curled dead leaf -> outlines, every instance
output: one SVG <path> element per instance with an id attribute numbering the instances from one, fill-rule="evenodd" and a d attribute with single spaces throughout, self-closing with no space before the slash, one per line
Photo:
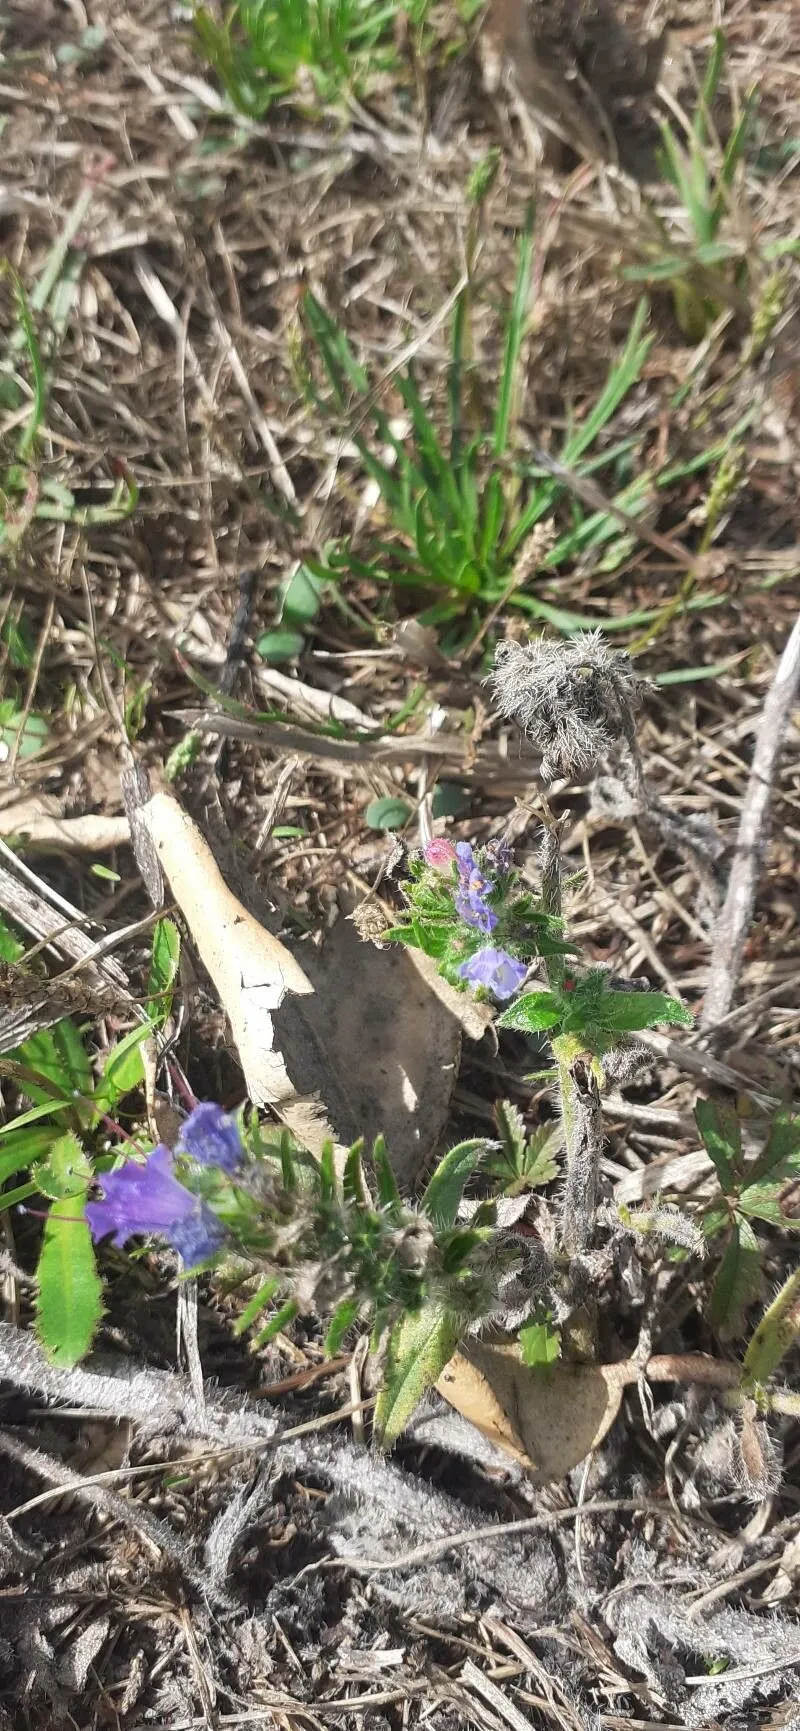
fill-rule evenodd
<path id="1" fill-rule="evenodd" d="M 462 1025 L 449 1006 L 445 1007 L 413 964 L 414 953 L 390 944 L 379 950 L 361 938 L 351 919 L 339 917 L 320 951 L 309 954 L 308 967 L 316 994 L 304 1002 L 304 1010 L 325 1049 L 328 1066 L 342 1078 L 348 1113 L 336 1129 L 346 1142 L 364 1136 L 368 1148 L 379 1133 L 384 1135 L 396 1179 L 404 1194 L 410 1194 L 443 1133 L 458 1070 Z"/>
<path id="2" fill-rule="evenodd" d="M 302 968 L 284 945 L 249 913 L 225 883 L 210 848 L 193 821 L 172 796 L 159 791 L 141 809 L 140 817 L 149 834 L 159 863 L 185 919 L 201 959 L 214 984 L 227 1015 L 251 1099 L 258 1105 L 271 1105 L 303 1144 L 317 1154 L 326 1138 L 336 1139 L 322 1107 L 312 1093 L 297 1084 L 297 1071 L 277 1040 L 275 1017 L 286 1001 L 312 994 L 313 986 Z"/>
<path id="3" fill-rule="evenodd" d="M 486 1437 L 525 1467 L 537 1484 L 560 1480 L 602 1442 L 618 1414 L 624 1386 L 632 1379 L 630 1363 L 616 1365 L 562 1364 L 536 1368 L 523 1365 L 518 1345 L 469 1341 L 450 1361 L 436 1385 L 439 1393 Z"/>

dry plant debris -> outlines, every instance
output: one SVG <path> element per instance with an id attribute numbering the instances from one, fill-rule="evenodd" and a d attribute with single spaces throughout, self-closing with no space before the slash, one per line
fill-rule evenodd
<path id="1" fill-rule="evenodd" d="M 433 837 L 507 838 L 533 885 L 543 821 L 560 836 L 568 933 L 592 964 L 678 998 L 699 1014 L 692 1033 L 643 1035 L 638 1067 L 608 1079 L 597 1181 L 602 1218 L 706 1217 L 719 1191 L 692 1114 L 699 1094 L 739 1109 L 744 1162 L 758 1160 L 768 1118 L 798 1094 L 800 932 L 797 665 L 800 62 L 793 0 L 652 7 L 604 1 L 423 7 L 425 37 L 406 18 L 375 81 L 326 107 L 307 80 L 256 121 L 236 114 L 196 43 L 188 4 L 18 3 L 1 21 L 3 274 L 0 280 L 0 907 L 21 948 L 0 970 L 2 1129 L 28 1112 L 27 1136 L 41 1136 L 53 1078 L 21 1074 L 15 1053 L 70 1018 L 86 1049 L 73 1089 L 106 1152 L 147 1128 L 172 1147 L 191 1097 L 270 1104 L 316 1146 L 386 1132 L 405 1196 L 456 1139 L 497 1136 L 495 1101 L 510 1102 L 529 1140 L 552 1123 L 552 1082 L 526 1036 L 486 1034 L 494 1012 L 441 977 L 425 954 L 379 947 L 398 912 L 408 855 Z M 30 1195 L 0 1140 L 0 1454 L 0 1730 L 286 1727 L 717 1727 L 790 1731 L 798 1722 L 798 1428 L 789 1412 L 728 1401 L 740 1343 L 710 1360 L 703 1277 L 674 1244 L 645 1259 L 606 1240 L 582 1249 L 583 1296 L 615 1290 L 613 1360 L 574 1368 L 579 1414 L 526 1409 L 532 1374 L 509 1344 L 471 1333 L 439 1385 L 457 1409 L 431 1394 L 388 1459 L 365 1444 L 377 1390 L 354 1327 L 331 1359 L 305 1316 L 253 1353 L 235 1332 L 238 1299 L 205 1279 L 179 1281 L 164 1250 L 105 1251 L 106 1309 L 89 1359 L 71 1368 L 49 1362 L 35 1336 L 35 1272 L 48 1206 L 70 1213 L 70 1194 Z M 540 630 L 556 640 L 599 625 L 652 685 L 635 731 L 648 797 L 619 768 L 560 763 L 492 710 L 485 681 L 499 640 L 513 659 Z M 448 475 L 470 478 L 470 440 L 485 433 L 497 462 L 475 484 L 510 546 L 477 589 L 424 592 L 407 580 L 421 547 L 391 513 L 399 451 L 422 451 L 446 518 Z M 703 138 L 707 201 L 690 212 L 656 158 L 663 121 L 686 148 L 719 25 L 726 64 Z M 308 330 L 309 294 L 350 343 L 353 369 L 343 401 Z M 758 1309 L 796 1269 L 796 1237 L 761 1221 Z M 507 1199 L 508 1230 L 545 1244 L 551 1214 L 537 1188 Z M 456 312 L 469 285 L 459 436 L 448 444 Z M 759 98 L 749 150 L 723 174 L 724 151 L 755 87 Z M 153 931 L 180 930 L 180 966 L 152 980 Z M 110 1083 L 119 1047 L 136 1081 L 132 1111 Z M 612 377 L 620 389 L 593 442 L 579 442 Z M 512 525 L 539 488 L 542 508 L 521 550 Z M 528 286 L 512 319 L 533 195 Z M 786 1403 L 796 1400 L 797 1346 L 784 1360 Z M 796 1193 L 782 1187 L 783 1221 L 798 1217 Z M 398 821 L 402 846 L 372 821 Z"/>

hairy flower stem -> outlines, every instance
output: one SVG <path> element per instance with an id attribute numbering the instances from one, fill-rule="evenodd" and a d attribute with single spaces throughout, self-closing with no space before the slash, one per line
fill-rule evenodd
<path id="1" fill-rule="evenodd" d="M 598 1178 L 602 1144 L 602 1115 L 597 1078 L 586 1062 L 580 1059 L 567 1063 L 559 1058 L 558 1067 L 566 1150 L 566 1182 L 563 1207 L 563 1240 L 565 1249 L 570 1256 L 579 1255 L 590 1248 L 596 1222 Z"/>

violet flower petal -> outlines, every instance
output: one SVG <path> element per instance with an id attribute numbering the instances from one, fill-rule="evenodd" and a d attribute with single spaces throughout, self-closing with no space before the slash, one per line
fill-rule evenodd
<path id="1" fill-rule="evenodd" d="M 500 1000 L 510 999 L 521 986 L 527 973 L 527 965 L 519 961 L 502 948 L 490 946 L 484 946 L 458 968 L 459 976 L 474 986 L 483 986 L 492 992 Z"/>
<path id="2" fill-rule="evenodd" d="M 498 916 L 488 905 L 479 893 L 472 891 L 459 891 L 455 897 L 455 909 L 461 919 L 470 926 L 487 934 L 491 933 L 498 924 Z"/>
<path id="3" fill-rule="evenodd" d="M 111 1234 L 113 1243 L 121 1248 L 132 1236 L 164 1236 L 189 1267 L 206 1259 L 222 1242 L 224 1231 L 222 1224 L 201 1199 L 193 1195 L 174 1177 L 171 1151 L 160 1144 L 143 1165 L 130 1160 L 115 1172 L 104 1173 L 99 1180 L 104 1193 L 103 1199 L 86 1204 L 85 1214 L 93 1238 L 97 1241 Z"/>
<path id="4" fill-rule="evenodd" d="M 174 1222 L 167 1236 L 172 1247 L 180 1256 L 186 1268 L 191 1269 L 206 1261 L 213 1253 L 219 1249 L 225 1238 L 225 1230 L 222 1223 L 209 1207 L 194 1197 L 195 1207 L 178 1222 Z"/>
<path id="5" fill-rule="evenodd" d="M 201 1102 L 193 1110 L 181 1126 L 176 1152 L 187 1154 L 201 1165 L 213 1165 L 230 1175 L 236 1172 L 243 1163 L 244 1151 L 238 1126 L 230 1116 L 226 1115 L 221 1107 L 213 1102 Z"/>

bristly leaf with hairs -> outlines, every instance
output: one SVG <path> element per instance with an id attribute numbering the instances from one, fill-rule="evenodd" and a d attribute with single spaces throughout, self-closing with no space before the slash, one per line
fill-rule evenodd
<path id="1" fill-rule="evenodd" d="M 766 1384 L 775 1372 L 782 1359 L 800 1338 L 800 1269 L 796 1269 L 788 1277 L 756 1328 L 745 1353 L 743 1367 L 745 1376 L 760 1385 Z"/>
<path id="2" fill-rule="evenodd" d="M 723 1341 L 735 1339 L 744 1332 L 745 1319 L 748 1308 L 757 1298 L 761 1289 L 762 1253 L 757 1239 L 749 1223 L 741 1218 L 734 1218 L 730 1228 L 726 1245 L 714 1282 L 708 1308 L 708 1319 Z"/>
<path id="3" fill-rule="evenodd" d="M 570 1060 L 584 1053 L 597 1060 L 625 1042 L 628 1034 L 666 1024 L 691 1026 L 692 1015 L 675 999 L 663 993 L 627 989 L 613 980 L 604 969 L 592 968 L 583 973 L 574 968 L 565 972 L 562 978 L 551 981 L 550 989 L 523 993 L 500 1018 L 500 1025 L 526 1032 L 548 1031 L 556 1052 Z"/>

